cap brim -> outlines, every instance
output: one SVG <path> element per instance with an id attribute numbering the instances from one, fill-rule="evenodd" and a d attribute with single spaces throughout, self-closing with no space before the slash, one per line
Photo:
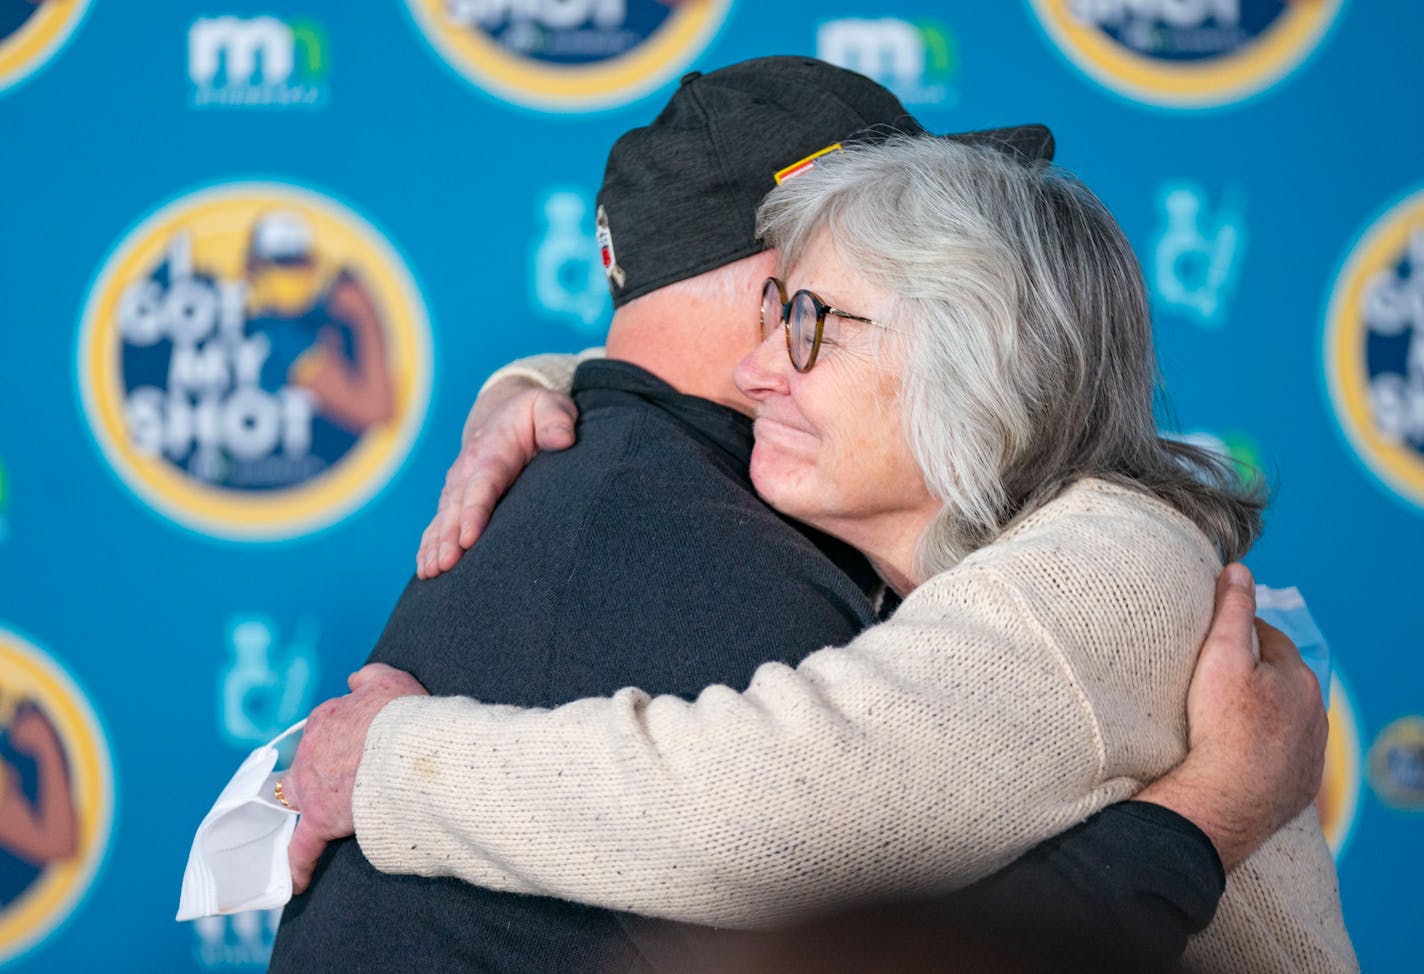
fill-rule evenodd
<path id="1" fill-rule="evenodd" d="M 971 144 L 989 145 L 1015 156 L 1026 162 L 1051 162 L 1054 156 L 1055 146 L 1054 138 L 1047 126 L 1040 124 L 1024 125 L 967 132 L 946 134 L 941 137 Z"/>

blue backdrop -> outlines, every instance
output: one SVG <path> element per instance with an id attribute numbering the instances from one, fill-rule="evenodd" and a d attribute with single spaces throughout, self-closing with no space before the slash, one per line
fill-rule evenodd
<path id="1" fill-rule="evenodd" d="M 1163 424 L 1267 470 L 1277 487 L 1267 534 L 1249 561 L 1263 582 L 1301 587 L 1335 654 L 1331 748 L 1320 806 L 1339 866 L 1346 917 L 1366 970 L 1418 970 L 1416 929 L 1424 904 L 1424 656 L 1412 606 L 1424 574 L 1424 135 L 1408 74 L 1424 37 L 1424 7 L 1342 0 L 1023 0 L 994 4 L 924 0 L 785 0 L 771 8 L 743 0 L 457 0 L 150 2 L 0 0 L 0 829 L 0 964 L 19 970 L 198 970 L 262 964 L 275 920 L 263 913 L 179 925 L 172 920 L 192 831 L 243 755 L 328 696 L 366 655 L 407 575 L 473 392 L 491 369 L 518 355 L 597 344 L 610 313 L 593 238 L 592 199 L 611 140 L 652 116 L 683 72 L 770 53 L 812 53 L 877 76 L 934 130 L 1043 120 L 1057 132 L 1060 160 L 1096 188 L 1133 239 L 1153 291 L 1159 353 L 1174 412 Z M 26 841 L 25 823 L 63 821 L 76 808 L 78 834 Z"/>

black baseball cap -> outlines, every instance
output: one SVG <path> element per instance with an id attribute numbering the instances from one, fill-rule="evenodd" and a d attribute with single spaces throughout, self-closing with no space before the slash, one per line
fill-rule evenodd
<path id="1" fill-rule="evenodd" d="M 764 250 L 755 233 L 755 209 L 778 182 L 840 142 L 882 141 L 895 134 L 927 134 L 892 92 L 863 75 L 809 57 L 775 56 L 747 60 L 707 73 L 689 72 L 664 109 L 650 125 L 624 133 L 610 151 L 598 200 L 598 239 L 615 307 L 659 288 Z M 946 135 L 953 140 L 992 145 L 1028 161 L 1051 161 L 1054 148 L 1052 133 L 1037 124 Z"/>

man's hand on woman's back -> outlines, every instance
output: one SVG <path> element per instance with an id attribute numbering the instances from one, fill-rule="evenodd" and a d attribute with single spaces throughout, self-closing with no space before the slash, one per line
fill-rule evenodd
<path id="1" fill-rule="evenodd" d="M 1328 723 L 1319 684 L 1288 637 L 1255 617 L 1255 585 L 1249 571 L 1240 564 L 1228 565 L 1218 580 L 1216 613 L 1201 652 L 1188 694 L 1189 751 L 1181 765 L 1137 795 L 1137 799 L 1162 804 L 1195 823 L 1212 841 L 1229 872 L 1277 830 L 1311 804 L 1320 788 Z M 1253 624 L 1259 643 L 1259 656 L 1252 649 Z"/>

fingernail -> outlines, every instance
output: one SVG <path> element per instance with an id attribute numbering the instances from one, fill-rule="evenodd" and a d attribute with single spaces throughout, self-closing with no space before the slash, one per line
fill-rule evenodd
<path id="1" fill-rule="evenodd" d="M 1248 569 L 1240 563 L 1233 563 L 1225 568 L 1226 579 L 1229 585 L 1252 591 L 1254 587 L 1253 579 Z"/>
<path id="2" fill-rule="evenodd" d="M 452 552 L 451 546 L 448 544 L 442 544 L 439 549 L 439 561 L 441 562 L 445 561 Z"/>

